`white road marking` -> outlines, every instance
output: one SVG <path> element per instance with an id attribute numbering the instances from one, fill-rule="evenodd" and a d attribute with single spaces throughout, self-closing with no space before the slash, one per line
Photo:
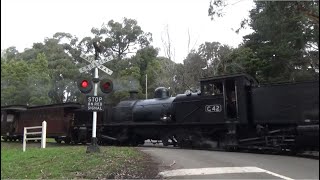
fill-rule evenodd
<path id="1" fill-rule="evenodd" d="M 269 171 L 265 170 L 265 173 L 267 173 L 274 176 L 287 180 L 295 180 L 293 179 L 282 175 Z"/>
<path id="2" fill-rule="evenodd" d="M 140 151 L 147 152 L 151 152 L 155 150 L 150 149 L 143 149 Z"/>
<path id="3" fill-rule="evenodd" d="M 207 168 L 187 169 L 179 169 L 167 171 L 160 172 L 159 175 L 159 176 L 166 177 L 183 176 L 198 175 L 207 175 L 222 174 L 241 173 L 267 173 L 274 176 L 287 180 L 293 180 L 293 179 L 267 170 L 256 167 L 217 167 L 213 168 Z"/>

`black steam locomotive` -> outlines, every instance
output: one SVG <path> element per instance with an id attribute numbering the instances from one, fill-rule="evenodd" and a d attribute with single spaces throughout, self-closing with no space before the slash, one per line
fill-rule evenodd
<path id="1" fill-rule="evenodd" d="M 142 144 L 148 139 L 159 141 L 165 146 L 170 145 L 193 148 L 206 147 L 212 147 L 232 150 L 240 148 L 257 149 L 282 150 L 319 150 L 319 82 L 283 83 L 277 84 L 259 85 L 255 79 L 246 74 L 238 74 L 213 77 L 200 80 L 201 91 L 195 92 L 190 91 L 170 98 L 169 92 L 166 88 L 160 87 L 155 90 L 153 99 L 141 100 L 136 99 L 137 92 L 131 91 L 131 98 L 121 102 L 115 107 L 106 106 L 105 111 L 98 113 L 97 136 L 99 144 L 128 145 L 136 146 Z M 92 113 L 85 111 L 78 103 L 25 108 L 18 111 L 16 107 L 2 107 L 2 114 L 16 120 L 2 121 L 8 127 L 14 127 L 1 130 L 4 139 L 21 139 L 21 129 L 27 125 L 34 124 L 39 113 L 46 112 L 44 116 L 39 115 L 38 123 L 42 122 L 44 118 L 47 119 L 50 134 L 47 137 L 54 137 L 57 142 L 76 143 L 86 143 L 91 140 L 92 124 Z M 50 112 L 55 113 L 50 116 Z"/>
<path id="2" fill-rule="evenodd" d="M 122 101 L 108 113 L 108 117 L 99 129 L 99 135 L 100 143 L 135 145 L 143 144 L 148 139 L 161 140 L 164 145 L 173 145 L 183 147 L 199 147 L 208 146 L 226 149 L 249 148 L 284 150 L 301 150 L 306 148 L 318 151 L 319 143 L 319 82 L 285 83 L 259 86 L 256 80 L 247 74 L 239 74 L 200 79 L 201 91 L 194 93 L 190 91 L 185 94 L 181 94 L 171 98 L 167 89 L 162 87 L 155 89 L 154 99 L 142 100 L 135 99 L 135 92 L 131 92 L 131 100 Z"/>

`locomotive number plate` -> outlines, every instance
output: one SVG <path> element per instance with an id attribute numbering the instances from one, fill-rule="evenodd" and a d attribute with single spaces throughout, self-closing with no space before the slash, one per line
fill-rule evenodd
<path id="1" fill-rule="evenodd" d="M 222 110 L 222 106 L 220 104 L 217 104 L 213 105 L 206 105 L 205 108 L 205 112 L 221 112 Z"/>

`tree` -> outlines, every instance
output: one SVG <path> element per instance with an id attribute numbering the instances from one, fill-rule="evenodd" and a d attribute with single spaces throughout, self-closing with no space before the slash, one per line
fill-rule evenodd
<path id="1" fill-rule="evenodd" d="M 44 54 L 38 54 L 35 60 L 30 61 L 18 60 L 12 59 L 8 61 L 2 61 L 1 68 L 1 105 L 23 104 L 36 105 L 44 105 L 50 103 L 50 98 L 49 100 L 48 94 L 50 86 L 50 80 L 48 67 L 48 63 Z"/>
<path id="2" fill-rule="evenodd" d="M 152 40 L 152 36 L 151 33 L 144 33 L 140 26 L 139 27 L 136 20 L 132 19 L 124 18 L 122 23 L 116 22 L 114 20 L 110 20 L 107 25 L 107 27 L 104 26 L 100 29 L 96 28 L 92 28 L 91 32 L 95 35 L 95 39 L 100 41 L 104 51 L 111 49 L 114 54 L 115 52 L 117 59 L 121 59 L 129 53 L 135 52 L 138 48 L 142 48 L 148 46 Z"/>
<path id="3" fill-rule="evenodd" d="M 231 52 L 227 58 L 227 63 L 229 64 L 226 70 L 227 70 L 228 73 L 245 73 L 249 74 L 254 77 L 259 81 L 262 82 L 266 81 L 262 73 L 263 72 L 265 71 L 266 64 L 263 63 L 267 63 L 266 62 L 259 59 L 255 53 L 250 48 L 241 46 L 240 47 L 235 49 Z"/>
<path id="4" fill-rule="evenodd" d="M 202 69 L 206 69 L 206 73 L 203 75 L 208 76 L 212 76 L 220 74 L 224 74 L 227 72 L 226 69 L 230 64 L 227 64 L 227 58 L 230 53 L 232 49 L 229 46 L 220 44 L 219 42 L 204 42 L 206 43 L 200 45 L 198 51 L 198 52 L 202 59 L 206 60 L 206 64 L 202 67 Z"/>
<path id="5" fill-rule="evenodd" d="M 262 61 L 251 67 L 260 68 L 255 70 L 249 70 L 251 73 L 258 72 L 264 82 L 285 81 L 294 81 L 318 78 L 319 64 L 319 1 L 314 1 L 292 2 L 287 1 L 283 2 L 257 1 L 255 3 L 256 7 L 250 11 L 249 19 L 242 20 L 240 27 L 236 32 L 247 25 L 252 28 L 254 32 L 244 37 L 243 47 L 251 48 L 256 57 L 251 62 Z M 214 18 L 223 16 L 223 11 L 226 6 L 234 5 L 218 0 L 214 0 L 209 7 L 209 17 Z M 244 50 L 248 53 L 249 57 L 253 57 L 248 50 L 241 49 L 238 53 Z M 243 65 L 245 63 L 239 63 Z"/>
<path id="6" fill-rule="evenodd" d="M 226 6 L 227 6 L 229 5 L 225 2 L 227 1 L 221 0 L 212 0 L 214 1 L 210 1 L 208 12 L 208 16 L 210 16 L 212 21 L 216 17 L 221 17 L 225 15 L 224 11 L 223 11 Z"/>
<path id="7" fill-rule="evenodd" d="M 78 70 L 79 66 L 83 66 L 85 64 L 81 64 L 74 59 L 71 55 L 69 55 L 65 48 L 64 44 L 61 44 L 61 38 L 48 38 L 42 43 L 35 43 L 31 49 L 27 49 L 20 54 L 21 59 L 32 62 L 36 58 L 39 53 L 43 53 L 46 57 L 48 64 L 49 73 L 51 81 L 50 82 L 50 87 L 49 96 L 52 103 L 60 103 L 72 101 L 77 101 L 77 98 L 81 95 L 76 85 L 77 77 L 81 77 Z"/>
<path id="8" fill-rule="evenodd" d="M 148 94 L 154 90 L 159 84 L 156 83 L 156 80 L 159 75 L 161 71 L 160 63 L 159 62 L 157 57 L 158 53 L 158 50 L 151 46 L 143 48 L 137 51 L 136 55 L 132 57 L 130 62 L 130 66 L 136 67 L 139 69 L 140 73 L 140 77 L 139 81 L 142 89 L 145 90 L 146 84 L 145 77 L 147 73 L 148 83 Z"/>
<path id="9" fill-rule="evenodd" d="M 172 47 L 172 43 L 169 32 L 169 29 L 168 24 L 165 28 L 164 36 L 166 37 L 161 36 L 161 39 L 163 44 L 163 48 L 165 55 L 169 60 L 173 60 L 174 62 L 175 56 L 175 51 L 173 45 Z"/>
<path id="10" fill-rule="evenodd" d="M 316 24 L 313 23 L 301 13 L 296 13 L 293 9 L 295 2 L 270 2 L 256 1 L 256 8 L 250 11 L 250 18 L 249 25 L 255 32 L 244 37 L 244 46 L 251 48 L 260 60 L 264 61 L 264 65 L 262 73 L 266 81 L 296 81 L 297 79 L 301 79 L 299 72 L 306 72 L 304 74 L 311 74 L 307 76 L 317 76 L 316 69 L 319 63 L 318 58 L 310 58 L 312 55 L 319 58 L 318 47 L 319 41 L 314 38 L 320 34 Z M 310 45 L 315 46 L 314 50 L 310 50 Z"/>
<path id="11" fill-rule="evenodd" d="M 181 80 L 185 83 L 185 87 L 186 86 L 193 89 L 194 90 L 198 88 L 199 88 L 199 86 L 198 82 L 200 78 L 204 76 L 203 72 L 204 74 L 203 68 L 207 66 L 207 64 L 206 60 L 202 58 L 200 54 L 195 51 L 191 51 L 183 62 L 184 62 L 184 67 L 186 75 L 182 77 L 185 79 Z"/>
<path id="12" fill-rule="evenodd" d="M 28 78 L 30 74 L 30 69 L 25 61 L 8 61 L 10 62 L 6 62 L 1 65 L 1 105 L 22 104 L 28 104 L 28 103 L 30 96 L 30 92 L 28 88 L 29 86 Z"/>
<path id="13" fill-rule="evenodd" d="M 315 23 L 319 25 L 319 1 L 315 0 L 310 0 L 312 1 L 302 1 L 290 2 L 291 5 L 290 8 L 293 12 L 297 12 L 308 18 Z M 208 12 L 208 16 L 210 16 L 212 20 L 213 20 L 218 17 L 223 17 L 225 13 L 224 10 L 226 7 L 235 5 L 236 4 L 241 2 L 243 0 L 240 0 L 230 4 L 223 0 L 212 0 L 214 1 L 210 1 Z"/>
<path id="14" fill-rule="evenodd" d="M 10 47 L 6 49 L 1 52 L 1 58 L 2 58 L 6 60 L 8 60 L 17 59 L 17 58 L 19 54 L 19 51 L 15 48 L 17 47 L 11 46 L 13 47 Z"/>
<path id="15" fill-rule="evenodd" d="M 30 65 L 30 74 L 28 82 L 29 81 L 31 94 L 30 95 L 29 103 L 33 105 L 42 105 L 49 104 L 51 100 L 50 99 L 48 95 L 50 89 L 51 83 L 50 85 L 51 79 L 49 73 L 48 62 L 44 53 L 40 54 L 39 53 L 35 61 L 31 64 Z"/>
<path id="16" fill-rule="evenodd" d="M 160 86 L 165 87 L 169 89 L 171 94 L 174 95 L 178 94 L 176 93 L 181 93 L 181 91 L 179 91 L 180 82 L 177 79 L 177 75 L 183 75 L 178 72 L 180 71 L 177 71 L 179 64 L 177 64 L 171 60 L 165 57 L 158 57 L 157 59 L 159 63 L 160 69 L 160 70 L 157 75 L 156 73 L 156 78 L 157 86 Z"/>

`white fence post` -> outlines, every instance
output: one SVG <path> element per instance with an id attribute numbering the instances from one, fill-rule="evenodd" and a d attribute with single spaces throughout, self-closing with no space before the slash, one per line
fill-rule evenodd
<path id="1" fill-rule="evenodd" d="M 26 150 L 26 144 L 27 140 L 41 140 L 41 148 L 45 148 L 46 146 L 46 135 L 47 123 L 48 122 L 44 121 L 42 122 L 42 126 L 26 127 L 24 127 L 23 138 L 23 152 L 27 151 Z M 35 138 L 27 138 L 27 134 L 28 136 L 29 134 L 32 135 L 41 134 L 41 137 Z M 27 130 L 30 129 L 40 129 L 43 131 L 39 132 L 30 132 L 28 133 Z"/>
<path id="2" fill-rule="evenodd" d="M 47 123 L 48 122 L 44 121 L 42 123 L 42 133 L 41 144 L 41 148 L 45 148 L 46 146 L 46 135 Z"/>
<path id="3" fill-rule="evenodd" d="M 23 152 L 25 152 L 26 148 L 26 140 L 27 142 L 26 136 L 27 130 L 25 126 L 24 128 L 23 141 Z"/>

